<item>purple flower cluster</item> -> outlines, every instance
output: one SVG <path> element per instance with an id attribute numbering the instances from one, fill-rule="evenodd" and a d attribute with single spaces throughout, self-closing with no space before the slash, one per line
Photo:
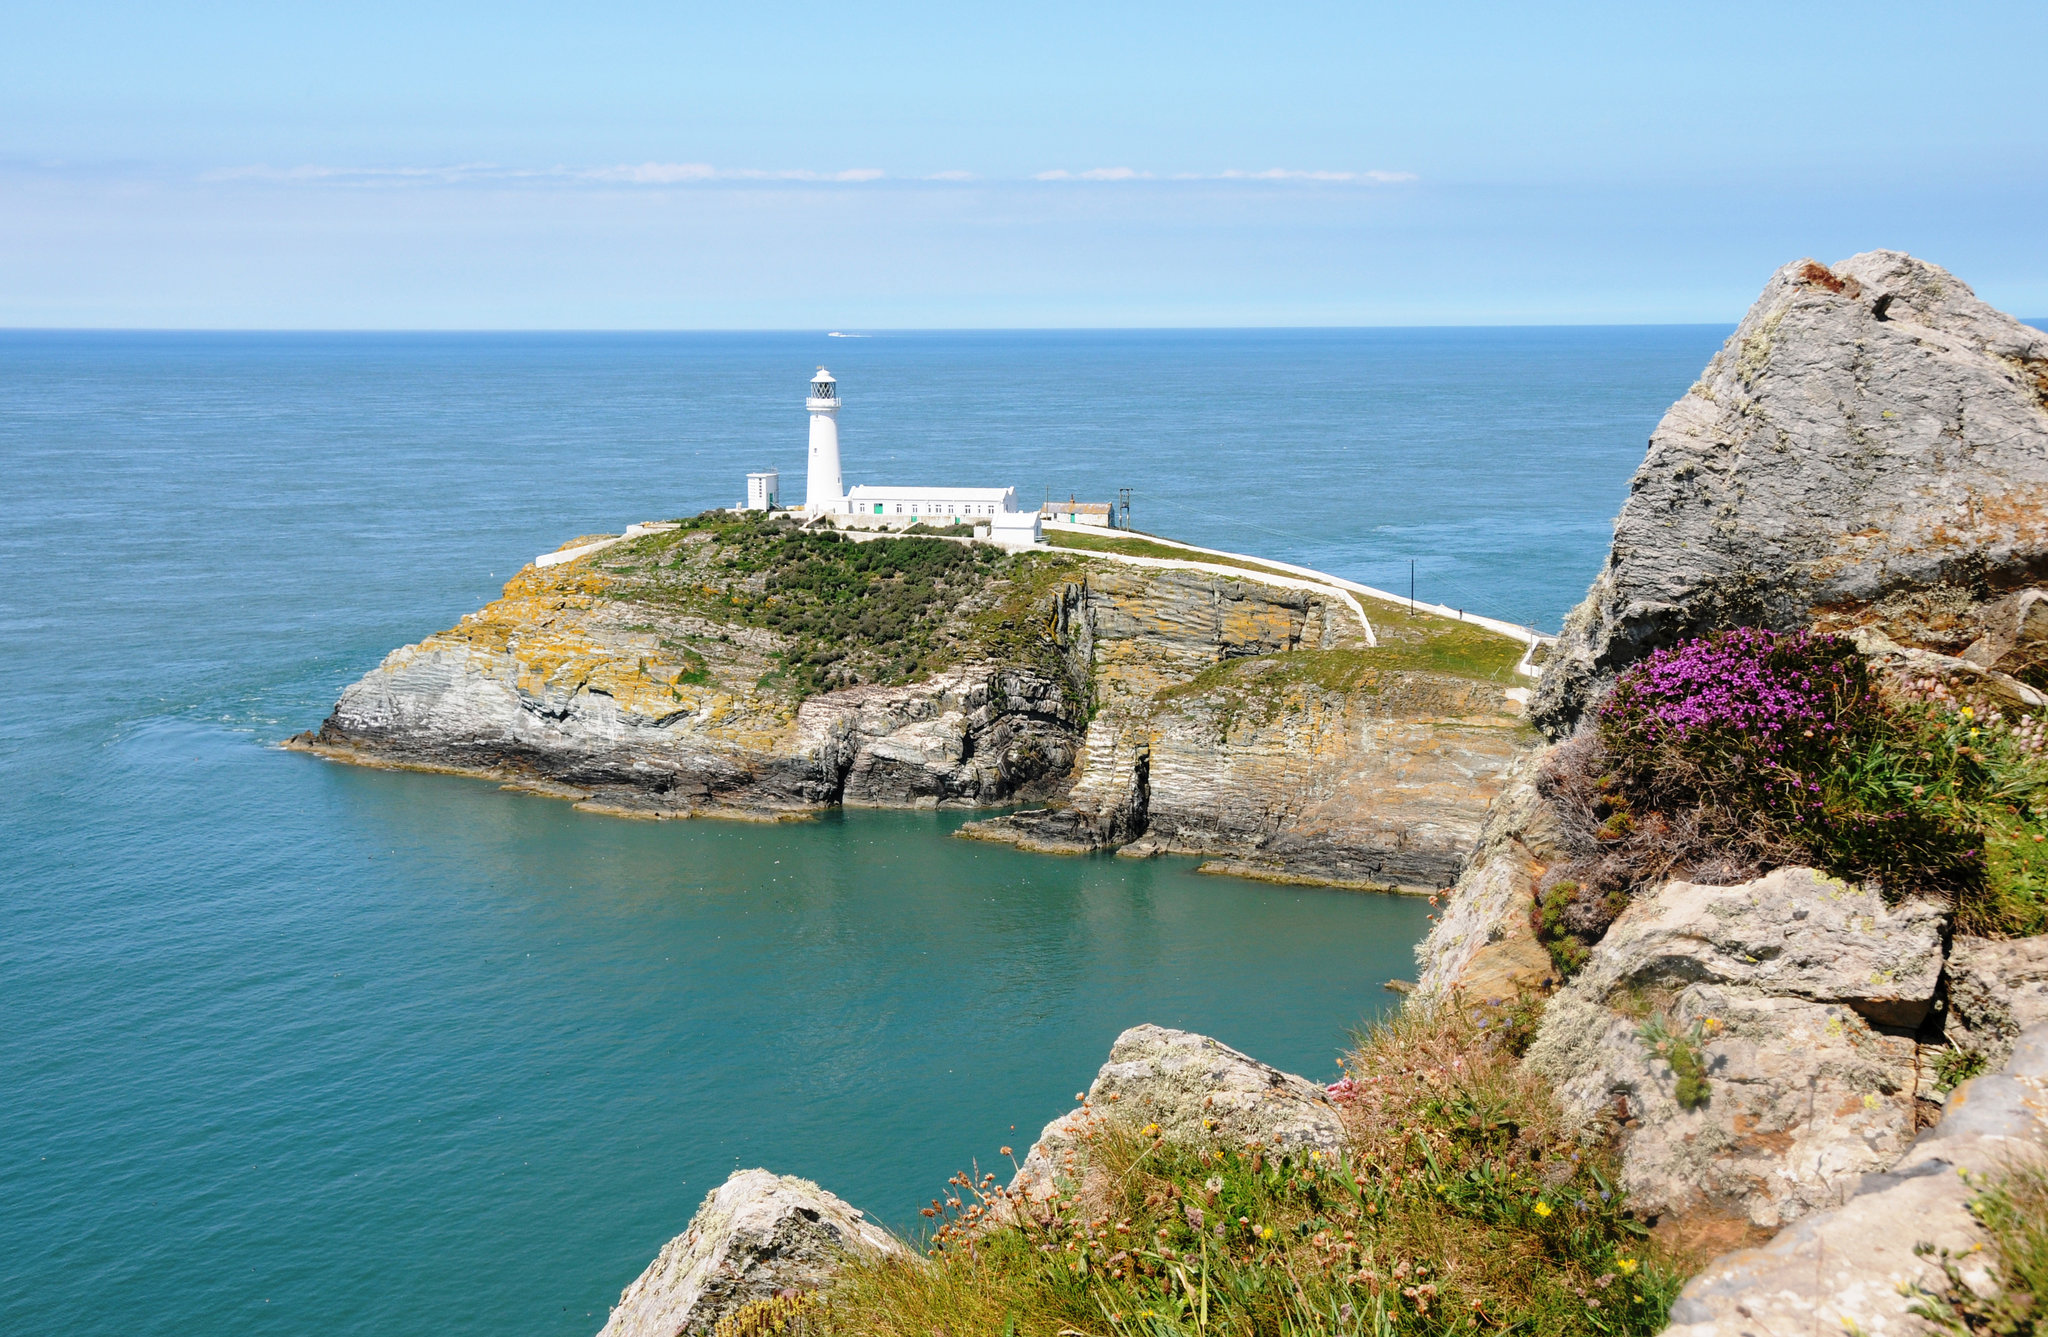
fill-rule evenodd
<path id="1" fill-rule="evenodd" d="M 1778 755 L 1794 740 L 1824 740 L 1836 731 L 1840 710 L 1863 695 L 1865 681 L 1853 648 L 1840 638 L 1803 632 L 1778 633 L 1756 628 L 1736 628 L 1658 652 L 1623 674 L 1599 712 L 1600 727 L 1611 740 L 1635 744 L 1680 743 L 1706 735 L 1722 742 L 1759 744 L 1767 754 Z"/>

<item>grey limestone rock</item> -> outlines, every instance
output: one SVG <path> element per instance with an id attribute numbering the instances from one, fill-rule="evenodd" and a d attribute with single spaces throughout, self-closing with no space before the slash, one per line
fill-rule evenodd
<path id="1" fill-rule="evenodd" d="M 316 742 L 327 749 L 400 763 L 542 780 L 600 795 L 613 807 L 666 815 L 707 808 L 800 809 L 838 801 L 873 807 L 1002 802 L 1065 776 L 1078 732 L 1060 682 L 1013 666 L 969 665 L 909 686 L 856 688 L 815 696 L 799 706 L 791 728 L 767 719 L 753 729 L 775 743 L 768 748 L 730 726 L 736 709 L 717 719 L 682 710 L 661 714 L 627 708 L 611 693 L 539 680 L 512 654 L 428 645 L 402 648 L 345 690 Z"/>
<path id="2" fill-rule="evenodd" d="M 1952 943 L 1947 967 L 1949 984 L 1945 1037 L 1949 1044 L 1981 1054 L 1989 1067 L 2004 1064 L 2017 1037 L 2028 1028 L 2048 1023 L 2048 935 L 2012 940 L 1994 940 L 1958 935 Z"/>
<path id="3" fill-rule="evenodd" d="M 1665 1337 L 1761 1337 L 1814 1331 L 1900 1337 L 1929 1331 L 1924 1321 L 1911 1314 L 1912 1288 L 1938 1286 L 1941 1280 L 1931 1260 L 1915 1256 L 1915 1246 L 1924 1243 L 1958 1255 L 1967 1282 L 1980 1290 L 1988 1285 L 1980 1229 L 1967 1210 L 1974 1191 L 1963 1175 L 1988 1176 L 2018 1159 L 2048 1155 L 2048 1024 L 2024 1031 L 2003 1071 L 1977 1078 L 1955 1091 L 1940 1125 L 1921 1136 L 1897 1164 L 1865 1176 L 1842 1205 L 1814 1213 L 1778 1234 L 1766 1245 L 1721 1256 L 1690 1281 L 1674 1306 Z"/>
<path id="4" fill-rule="evenodd" d="M 847 1256 L 913 1256 L 901 1243 L 836 1196 L 807 1180 L 751 1168 L 737 1171 L 707 1197 L 683 1234 L 671 1240 L 620 1297 L 599 1337 L 695 1337 L 712 1332 L 719 1321 L 748 1304 L 774 1297 L 779 1290 L 808 1294 L 826 1285 Z"/>
<path id="5" fill-rule="evenodd" d="M 1877 892 L 1850 885 L 1809 868 L 1789 867 L 1731 887 L 1673 881 L 1636 900 L 1609 931 L 1572 988 L 1594 996 L 1612 997 L 1624 990 L 1703 982 L 1733 985 L 1757 992 L 1848 1005 L 1878 1024 L 1914 1027 L 1928 1014 L 1939 983 L 1949 909 L 1943 901 L 1912 896 L 1890 905 Z"/>
<path id="6" fill-rule="evenodd" d="M 1595 948 L 1585 968 L 1549 1003 L 1527 1060 L 1554 1083 L 1565 1109 L 1590 1130 L 1615 1119 L 1622 1134 L 1624 1184 L 1647 1212 L 1738 1215 L 1770 1228 L 1843 1200 L 1863 1174 L 1889 1166 L 1914 1136 L 1917 1043 L 1895 1027 L 1915 1025 L 1932 1007 L 1940 976 L 1947 911 L 1940 903 L 1914 898 L 1890 906 L 1875 894 L 1796 867 L 1730 888 L 1672 882 L 1637 897 Z M 1653 1017 L 1682 1034 L 1701 1024 L 1709 1099 L 1697 1109 L 1678 1104 L 1675 1073 L 1642 1033 Z"/>
<path id="7" fill-rule="evenodd" d="M 1041 852 L 1078 853 L 1120 846 L 1137 839 L 1145 831 L 1149 804 L 1149 751 L 1144 738 L 1129 721 L 1107 711 L 1090 722 L 1078 753 L 1077 778 L 1062 805 L 1026 810 L 966 825 L 959 833 L 968 838 L 993 840 Z"/>
<path id="8" fill-rule="evenodd" d="M 1457 991 L 1483 1001 L 1512 998 L 1526 991 L 1542 991 L 1554 982 L 1555 970 L 1547 952 L 1536 939 L 1531 923 L 1536 883 L 1558 851 L 1554 841 L 1555 817 L 1538 792 L 1535 778 L 1548 755 L 1547 750 L 1524 758 L 1490 810 L 1477 845 L 1425 940 L 1415 948 L 1419 967 L 1417 996 L 1429 1000 Z"/>
<path id="9" fill-rule="evenodd" d="M 1044 1201 L 1065 1186 L 1082 1187 L 1087 1170 L 1086 1141 L 1094 1130 L 1117 1124 L 1136 1130 L 1155 1123 L 1166 1140 L 1187 1145 L 1259 1146 L 1274 1153 L 1336 1155 L 1343 1146 L 1342 1119 L 1323 1088 L 1301 1077 L 1279 1071 L 1206 1036 L 1142 1024 L 1122 1032 L 1086 1094 L 1083 1105 L 1047 1125 L 1009 1185 L 1010 1192 L 1028 1203 Z"/>
<path id="10" fill-rule="evenodd" d="M 1567 624 L 1531 706 L 1532 719 L 1561 737 L 1618 671 L 1655 649 L 1692 635 L 1736 624 L 1845 630 L 1869 624 L 1903 645 L 2017 667 L 2043 629 L 2043 610 L 2012 598 L 2048 574 L 2048 336 L 1990 307 L 1947 271 L 1898 252 L 1873 250 L 1828 268 L 1807 259 L 1781 268 L 1697 382 L 1658 423 L 1617 523 L 1610 559 Z"/>

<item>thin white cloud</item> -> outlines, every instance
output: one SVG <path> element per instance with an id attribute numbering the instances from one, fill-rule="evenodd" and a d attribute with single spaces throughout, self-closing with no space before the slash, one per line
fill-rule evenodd
<path id="1" fill-rule="evenodd" d="M 708 164 L 698 163 L 666 163 L 646 162 L 636 166 L 626 165 L 588 170 L 582 174 L 586 179 L 644 184 L 672 184 L 713 180 L 718 174 L 717 169 Z"/>
<path id="2" fill-rule="evenodd" d="M 596 184 L 657 187 L 742 182 L 858 184 L 887 179 L 885 169 L 865 167 L 828 171 L 805 169 L 721 168 L 704 162 L 648 162 L 590 167 L 511 168 L 482 162 L 423 167 L 370 167 L 307 165 L 285 168 L 257 165 L 218 169 L 201 175 L 203 181 L 255 181 L 398 186 L 465 183 Z M 1417 181 L 1415 173 L 1383 170 L 1298 169 L 1276 167 L 1259 170 L 1228 169 L 1209 173 L 1175 173 L 1163 179 L 1174 181 L 1290 182 L 1387 185 Z M 1054 169 L 1038 172 L 1031 179 L 1042 182 L 1125 182 L 1161 180 L 1156 174 L 1124 165 L 1080 170 Z M 932 173 L 921 179 L 934 182 L 968 182 L 982 179 L 972 172 L 956 169 Z"/>
<path id="3" fill-rule="evenodd" d="M 1418 179 L 1414 173 L 1377 170 L 1347 171 L 1286 169 L 1277 167 L 1254 172 L 1227 170 L 1215 175 L 1217 179 L 1237 179 L 1269 181 L 1365 182 L 1379 184 L 1409 183 Z"/>
<path id="4" fill-rule="evenodd" d="M 862 183 L 883 179 L 887 174 L 880 168 L 855 168 L 829 172 L 797 169 L 719 168 L 702 162 L 648 162 L 589 168 L 508 168 L 484 162 L 431 167 L 359 167 L 306 165 L 282 169 L 261 165 L 226 168 L 202 173 L 202 181 L 243 180 L 379 184 L 496 182 L 591 183 L 662 186 L 727 181 L 777 181 L 831 183 Z"/>
<path id="5" fill-rule="evenodd" d="M 859 183 L 882 179 L 887 174 L 879 168 L 855 168 L 832 172 L 819 172 L 806 169 L 769 169 L 747 168 L 723 169 L 700 163 L 650 163 L 587 170 L 572 174 L 584 179 L 655 184 L 731 180 Z"/>
<path id="6" fill-rule="evenodd" d="M 257 165 L 218 169 L 202 173 L 200 179 L 208 181 L 259 180 L 283 182 L 303 181 L 406 182 L 448 182 L 511 174 L 487 162 L 430 167 L 357 167 L 306 165 L 283 169 Z"/>
<path id="7" fill-rule="evenodd" d="M 1361 171 L 1290 169 L 1277 167 L 1256 171 L 1231 169 L 1210 173 L 1174 173 L 1168 179 L 1176 181 L 1252 181 L 1269 182 L 1292 181 L 1341 183 L 1392 184 L 1412 182 L 1418 179 L 1414 173 L 1380 170 Z M 1037 173 L 1033 179 L 1040 181 L 1124 181 L 1156 179 L 1154 174 L 1125 167 L 1114 167 L 1075 172 L 1064 169 L 1054 169 Z"/>
<path id="8" fill-rule="evenodd" d="M 1037 173 L 1033 179 L 1041 181 L 1060 181 L 1073 180 L 1096 181 L 1122 181 L 1144 179 L 1151 179 L 1151 174 L 1126 167 L 1105 167 L 1073 172 L 1063 169 L 1054 169 Z"/>

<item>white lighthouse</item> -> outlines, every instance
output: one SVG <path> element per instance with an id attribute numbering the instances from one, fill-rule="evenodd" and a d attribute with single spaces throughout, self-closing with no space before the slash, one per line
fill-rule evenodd
<path id="1" fill-rule="evenodd" d="M 836 415 L 841 404 L 834 379 L 825 368 L 819 367 L 811 383 L 806 405 L 810 413 L 809 454 L 805 502 L 805 512 L 815 515 L 838 510 L 844 493 L 841 471 L 839 440 Z"/>

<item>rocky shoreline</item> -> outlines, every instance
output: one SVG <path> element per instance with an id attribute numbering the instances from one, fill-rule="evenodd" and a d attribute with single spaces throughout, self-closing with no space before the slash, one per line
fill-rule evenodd
<path id="1" fill-rule="evenodd" d="M 802 616 L 859 631 L 848 596 L 813 614 L 784 586 L 838 553 L 826 537 L 710 515 L 512 578 L 502 598 L 447 631 L 400 649 L 346 690 L 323 726 L 289 744 L 337 761 L 474 775 L 611 816 L 788 820 L 831 806 L 1024 809 L 970 825 L 961 834 L 1046 852 L 1198 855 L 1210 871 L 1361 889 L 1433 892 L 1450 883 L 1508 769 L 1537 741 L 1514 691 L 1522 646 L 1500 634 L 1397 608 L 1376 609 L 1377 645 L 1365 640 L 1355 612 L 1314 590 L 1211 571 L 1133 568 L 1073 551 L 955 559 L 927 586 L 894 572 L 869 581 L 867 600 L 899 598 L 926 652 L 918 665 L 890 664 L 881 637 L 867 659 L 822 647 Z M 907 538 L 860 544 L 914 574 L 944 540 Z M 800 691 L 795 669 L 819 679 Z"/>

